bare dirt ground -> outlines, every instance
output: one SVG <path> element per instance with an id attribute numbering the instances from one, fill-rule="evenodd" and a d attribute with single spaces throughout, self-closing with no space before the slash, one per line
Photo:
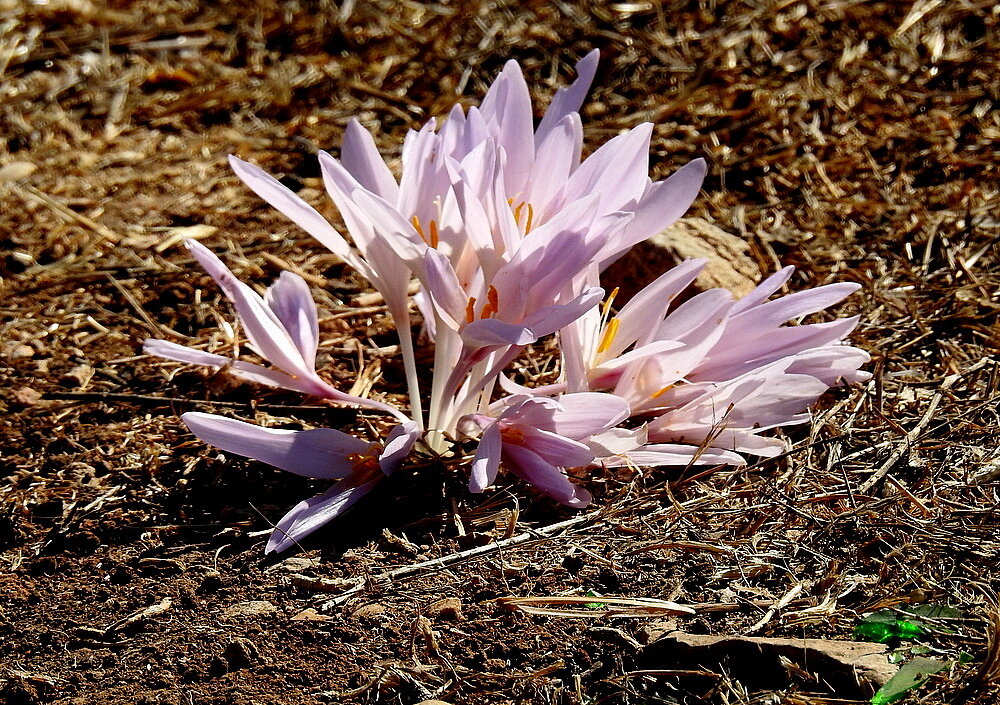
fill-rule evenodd
<path id="1" fill-rule="evenodd" d="M 432 697 L 452 703 L 865 703 L 872 695 L 830 662 L 783 663 L 763 652 L 686 652 L 655 637 L 671 627 L 692 634 L 850 640 L 860 615 L 879 608 L 929 603 L 957 607 L 965 616 L 922 642 L 949 659 L 964 650 L 972 660 L 939 673 L 917 693 L 924 703 L 996 703 L 998 657 L 994 599 L 1000 573 L 1000 425 L 998 201 L 998 13 L 990 0 L 683 2 L 260 2 L 0 0 L 0 455 L 0 701 L 11 704 L 414 703 Z M 377 397 L 401 394 L 401 369 L 384 312 L 346 266 L 256 199 L 228 170 L 228 153 L 255 160 L 337 221 L 323 194 L 314 152 L 336 148 L 352 115 L 376 132 L 385 155 L 397 156 L 404 132 L 459 101 L 474 103 L 507 58 L 519 59 L 541 106 L 591 47 L 602 49 L 602 64 L 584 116 L 589 147 L 643 121 L 655 121 L 652 164 L 658 178 L 698 155 L 709 159 L 709 177 L 692 213 L 744 238 L 761 273 L 795 263 L 795 287 L 846 279 L 864 285 L 838 312 L 864 315 L 853 341 L 873 353 L 871 384 L 825 396 L 810 428 L 794 432 L 792 453 L 749 468 L 694 475 L 669 470 L 598 472 L 584 481 L 597 498 L 591 513 L 565 510 L 514 482 L 485 497 L 467 494 L 459 469 L 430 465 L 393 481 L 305 543 L 305 551 L 265 560 L 262 531 L 316 486 L 262 464 L 221 456 L 186 433 L 177 414 L 194 408 L 276 423 L 363 427 L 366 418 L 140 355 L 145 336 L 202 342 L 220 334 L 215 316 L 229 314 L 179 241 L 197 235 L 248 280 L 265 284 L 285 268 L 306 274 L 323 310 L 324 370 L 344 390 L 367 368 Z M 696 607 L 697 614 L 665 621 L 629 605 L 616 617 L 599 597 L 572 616 L 530 614 L 507 599 L 588 595 L 667 599 Z M 552 351 L 539 348 L 530 364 L 551 366 Z"/>

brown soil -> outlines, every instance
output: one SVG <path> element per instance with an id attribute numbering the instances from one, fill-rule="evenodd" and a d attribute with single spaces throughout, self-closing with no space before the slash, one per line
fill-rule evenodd
<path id="1" fill-rule="evenodd" d="M 0 286 L 0 567 L 0 701 L 12 704 L 413 703 L 433 697 L 453 703 L 649 703 L 842 702 L 871 697 L 823 671 L 753 678 L 715 664 L 677 665 L 669 650 L 645 648 L 654 619 L 583 608 L 578 617 L 527 614 L 500 598 L 599 594 L 667 599 L 698 608 L 675 626 L 693 633 L 849 639 L 860 614 L 884 606 L 927 601 L 959 607 L 968 617 L 927 642 L 949 657 L 966 650 L 973 661 L 936 676 L 920 693 L 926 703 L 997 701 L 986 626 L 1000 575 L 1000 451 L 998 447 L 1000 264 L 995 140 L 1000 136 L 996 8 L 989 0 L 694 2 L 262 2 L 0 0 Z M 351 115 L 375 130 L 384 153 L 397 156 L 403 133 L 458 101 L 473 103 L 507 58 L 519 59 L 542 106 L 576 59 L 596 45 L 603 60 L 584 118 L 590 147 L 644 120 L 654 121 L 653 176 L 703 155 L 711 172 L 692 213 L 744 237 L 761 271 L 797 264 L 796 286 L 848 279 L 865 285 L 839 312 L 864 315 L 854 342 L 873 353 L 871 384 L 829 394 L 789 455 L 748 468 L 692 477 L 673 471 L 598 473 L 584 480 L 597 498 L 589 515 L 564 510 L 514 482 L 485 497 L 468 495 L 459 470 L 431 464 L 395 478 L 293 554 L 265 560 L 262 549 L 269 523 L 318 487 L 255 462 L 223 457 L 187 434 L 177 415 L 187 409 L 215 410 L 251 420 L 363 429 L 368 418 L 141 356 L 141 339 L 151 335 L 204 341 L 218 333 L 219 295 L 178 243 L 195 225 L 242 277 L 264 284 L 286 268 L 307 273 L 324 312 L 324 370 L 345 390 L 364 368 L 381 374 L 375 396 L 401 393 L 399 360 L 375 349 L 394 343 L 383 311 L 343 264 L 258 201 L 227 169 L 228 153 L 255 160 L 337 219 L 321 194 L 315 151 L 335 148 Z M 492 551 L 386 578 L 388 571 L 492 543 Z M 542 369 L 553 357 L 543 346 L 532 355 Z"/>

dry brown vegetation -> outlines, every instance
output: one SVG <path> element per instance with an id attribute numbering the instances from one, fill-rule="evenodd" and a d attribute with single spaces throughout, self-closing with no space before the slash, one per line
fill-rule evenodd
<path id="1" fill-rule="evenodd" d="M 940 674 L 919 692 L 925 703 L 995 703 L 999 636 L 992 606 L 1000 572 L 1000 367 L 1000 274 L 997 164 L 998 12 L 991 0 L 675 2 L 356 2 L 0 0 L 0 430 L 0 498 L 0 700 L 9 704 L 417 702 L 432 696 L 454 703 L 851 702 L 871 696 L 820 669 L 790 667 L 777 678 L 730 664 L 687 664 L 656 640 L 666 601 L 696 607 L 666 626 L 700 634 L 849 640 L 859 615 L 883 606 L 930 602 L 962 608 L 968 617 L 929 642 L 946 654 L 968 651 L 973 661 Z M 786 263 L 800 267 L 795 286 L 843 279 L 864 285 L 840 311 L 864 316 L 853 341 L 873 353 L 871 384 L 830 393 L 786 456 L 745 469 L 693 474 L 674 470 L 599 472 L 584 480 L 598 498 L 591 513 L 565 511 L 514 483 L 484 498 L 467 494 L 459 469 L 430 465 L 392 481 L 285 561 L 264 560 L 262 530 L 314 487 L 264 465 L 220 456 L 187 434 L 176 415 L 194 407 L 274 423 L 364 427 L 365 418 L 144 357 L 138 347 L 147 335 L 223 344 L 216 317 L 229 315 L 216 290 L 185 253 L 179 239 L 193 235 L 226 257 L 238 275 L 261 284 L 288 268 L 308 276 L 324 313 L 325 371 L 342 389 L 369 378 L 375 396 L 401 393 L 401 372 L 384 312 L 344 265 L 258 201 L 227 169 L 227 153 L 255 160 L 337 220 L 323 196 L 314 152 L 335 148 L 351 115 L 373 130 L 385 155 L 397 156 L 403 133 L 458 101 L 473 103 L 507 58 L 520 60 L 541 106 L 568 76 L 573 62 L 596 45 L 603 60 L 584 118 L 590 147 L 642 121 L 655 121 L 653 172 L 661 177 L 695 156 L 707 157 L 711 172 L 693 213 L 745 238 L 762 273 Z M 589 593 L 630 598 L 613 609 L 559 603 Z M 548 370 L 553 355 L 540 347 L 528 369 Z"/>

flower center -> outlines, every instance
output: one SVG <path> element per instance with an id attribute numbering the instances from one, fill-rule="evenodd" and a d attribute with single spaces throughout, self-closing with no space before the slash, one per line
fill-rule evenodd
<path id="1" fill-rule="evenodd" d="M 503 442 L 519 445 L 523 443 L 525 439 L 524 433 L 519 429 L 515 427 L 503 427 L 500 432 Z"/>
<path id="2" fill-rule="evenodd" d="M 380 443 L 373 443 L 362 453 L 351 453 L 345 457 L 351 464 L 353 472 L 366 478 L 376 473 L 383 472 L 378 458 L 383 449 Z"/>

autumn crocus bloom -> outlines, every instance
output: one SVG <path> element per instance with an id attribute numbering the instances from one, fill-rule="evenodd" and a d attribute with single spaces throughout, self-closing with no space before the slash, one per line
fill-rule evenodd
<path id="1" fill-rule="evenodd" d="M 627 418 L 629 411 L 626 401 L 612 395 L 597 393 L 579 393 L 554 398 L 517 395 L 503 399 L 493 407 L 498 416 L 475 414 L 463 418 L 463 425 L 484 428 L 471 469 L 470 488 L 471 492 L 482 492 L 494 482 L 501 463 L 509 470 L 561 503 L 574 507 L 585 507 L 592 499 L 587 491 L 571 482 L 564 471 L 570 467 L 585 467 L 594 463 L 597 451 L 588 441 L 612 428 Z"/>
<path id="2" fill-rule="evenodd" d="M 742 299 L 734 300 L 730 292 L 718 288 L 702 292 L 675 306 L 673 302 L 696 278 L 706 261 L 686 261 L 658 278 L 612 316 L 607 306 L 601 315 L 593 311 L 577 326 L 586 342 L 583 353 L 566 348 L 569 387 L 608 390 L 630 402 L 631 415 L 647 420 L 648 445 L 632 454 L 634 462 L 650 462 L 657 452 L 682 457 L 707 459 L 706 451 L 729 454 L 716 457 L 723 462 L 743 463 L 742 454 L 771 456 L 786 449 L 782 440 L 759 435 L 765 429 L 802 423 L 810 419 L 807 410 L 830 386 L 867 380 L 869 374 L 858 369 L 870 359 L 866 353 L 843 342 L 859 321 L 856 317 L 798 325 L 786 325 L 834 305 L 860 287 L 851 283 L 830 284 L 771 299 L 790 277 L 792 267 L 777 272 Z"/>
<path id="3" fill-rule="evenodd" d="M 388 434 L 384 443 L 369 443 L 337 430 L 324 428 L 299 431 L 266 428 L 211 414 L 191 412 L 182 415 L 182 420 L 195 435 L 205 442 L 227 452 L 261 461 L 290 472 L 310 478 L 340 480 L 327 491 L 299 503 L 277 523 L 266 547 L 266 553 L 283 551 L 345 511 L 397 469 L 412 449 L 418 434 L 415 423 L 407 421 L 397 426 Z"/>
<path id="4" fill-rule="evenodd" d="M 454 108 L 440 127 L 435 119 L 408 135 L 402 147 L 402 172 L 397 180 L 377 152 L 373 138 L 355 120 L 347 124 L 340 159 L 320 153 L 324 184 L 342 215 L 358 253 L 308 204 L 259 169 L 233 157 L 233 169 L 257 193 L 351 264 L 382 292 L 399 331 L 414 416 L 419 422 L 419 385 L 412 354 L 405 295 L 410 270 L 419 278 L 424 289 L 416 299 L 437 347 L 428 428 L 450 433 L 460 415 L 476 407 L 478 392 L 488 402 L 489 378 L 525 345 L 564 326 L 594 304 L 598 282 L 577 286 L 584 270 L 614 260 L 629 247 L 668 226 L 686 210 L 700 189 L 706 165 L 697 159 L 664 181 L 652 183 L 648 175 L 651 125 L 645 123 L 613 139 L 582 160 L 583 127 L 578 113 L 596 72 L 598 55 L 594 50 L 577 64 L 577 81 L 558 91 L 536 129 L 527 85 L 516 61 L 507 63 L 478 108 Z M 475 368 L 475 381 L 464 385 L 460 377 Z"/>
<path id="5" fill-rule="evenodd" d="M 405 421 L 405 416 L 397 409 L 387 404 L 342 393 L 323 380 L 315 371 L 315 361 L 319 340 L 319 331 L 316 306 L 303 279 L 292 272 L 283 272 L 262 298 L 247 285 L 237 279 L 213 253 L 196 241 L 189 240 L 185 243 L 192 254 L 213 278 L 233 305 L 253 350 L 273 364 L 273 369 L 157 339 L 149 339 L 144 342 L 144 352 L 171 360 L 226 369 L 235 376 L 266 385 L 293 390 L 343 403 L 379 409 Z"/>

